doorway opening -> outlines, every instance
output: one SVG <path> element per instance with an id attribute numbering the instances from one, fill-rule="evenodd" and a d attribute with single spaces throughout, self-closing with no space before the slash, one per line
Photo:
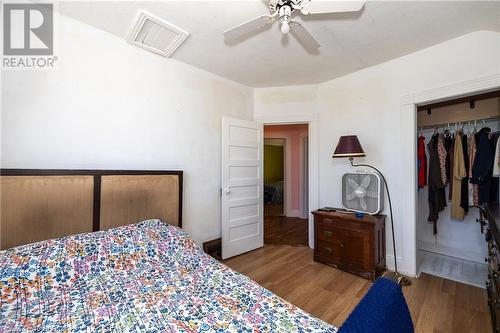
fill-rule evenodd
<path id="1" fill-rule="evenodd" d="M 489 254 L 484 238 L 484 229 L 475 222 L 480 212 L 473 207 L 484 204 L 499 205 L 500 182 L 498 176 L 493 170 L 494 160 L 489 156 L 494 156 L 499 137 L 500 123 L 500 90 L 486 94 L 482 93 L 417 106 L 417 154 L 418 158 L 417 177 L 417 212 L 416 216 L 417 274 L 424 273 L 484 288 L 484 282 L 488 276 L 488 266 L 483 260 Z M 477 181 L 483 164 L 486 172 L 481 173 L 481 182 Z"/>
<path id="2" fill-rule="evenodd" d="M 309 242 L 309 207 L 308 200 L 309 186 L 308 168 L 309 154 L 308 124 L 287 124 L 285 125 L 264 125 L 264 132 L 264 244 L 281 245 L 308 246 Z"/>

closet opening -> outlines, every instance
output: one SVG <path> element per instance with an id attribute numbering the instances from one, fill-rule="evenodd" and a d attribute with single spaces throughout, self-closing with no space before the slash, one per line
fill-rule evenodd
<path id="1" fill-rule="evenodd" d="M 499 185 L 500 167 L 495 163 L 500 127 L 500 90 L 423 105 L 417 106 L 417 221 L 416 231 L 417 237 L 417 274 L 425 273 L 484 288 L 488 273 L 488 267 L 484 259 L 487 255 L 487 247 L 482 228 L 476 221 L 480 212 L 472 206 L 484 203 L 499 203 Z"/>
<path id="2" fill-rule="evenodd" d="M 308 195 L 309 191 L 308 176 L 308 162 L 309 158 L 308 147 L 308 124 L 288 124 L 284 125 L 264 125 L 264 243 L 275 245 L 294 245 L 309 246 L 309 218 Z"/>

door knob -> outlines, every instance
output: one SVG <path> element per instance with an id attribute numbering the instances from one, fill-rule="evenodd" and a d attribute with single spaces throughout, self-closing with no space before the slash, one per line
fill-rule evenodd
<path id="1" fill-rule="evenodd" d="M 226 194 L 229 194 L 231 192 L 230 188 L 226 188 L 225 191 Z"/>

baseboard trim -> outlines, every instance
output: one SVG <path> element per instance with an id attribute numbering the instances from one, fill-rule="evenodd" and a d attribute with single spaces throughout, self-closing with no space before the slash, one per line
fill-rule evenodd
<path id="1" fill-rule="evenodd" d="M 289 217 L 300 217 L 300 213 L 299 210 L 292 210 L 290 209 L 286 211 L 286 216 Z"/>
<path id="2" fill-rule="evenodd" d="M 416 277 L 416 275 L 414 274 L 409 273 L 409 270 L 407 269 L 405 261 L 401 257 L 397 257 L 397 261 L 398 269 L 399 273 L 400 273 L 406 276 L 412 277 Z M 388 269 L 394 271 L 394 256 L 392 255 L 386 254 L 386 265 Z"/>

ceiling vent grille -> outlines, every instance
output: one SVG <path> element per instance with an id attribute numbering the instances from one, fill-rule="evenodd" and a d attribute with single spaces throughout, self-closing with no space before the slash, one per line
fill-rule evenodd
<path id="1" fill-rule="evenodd" d="M 148 13 L 141 11 L 139 13 L 137 22 L 132 28 L 128 40 L 131 43 L 138 46 L 166 57 L 170 57 L 177 48 L 186 40 L 189 35 L 189 33 L 171 24 Z"/>

